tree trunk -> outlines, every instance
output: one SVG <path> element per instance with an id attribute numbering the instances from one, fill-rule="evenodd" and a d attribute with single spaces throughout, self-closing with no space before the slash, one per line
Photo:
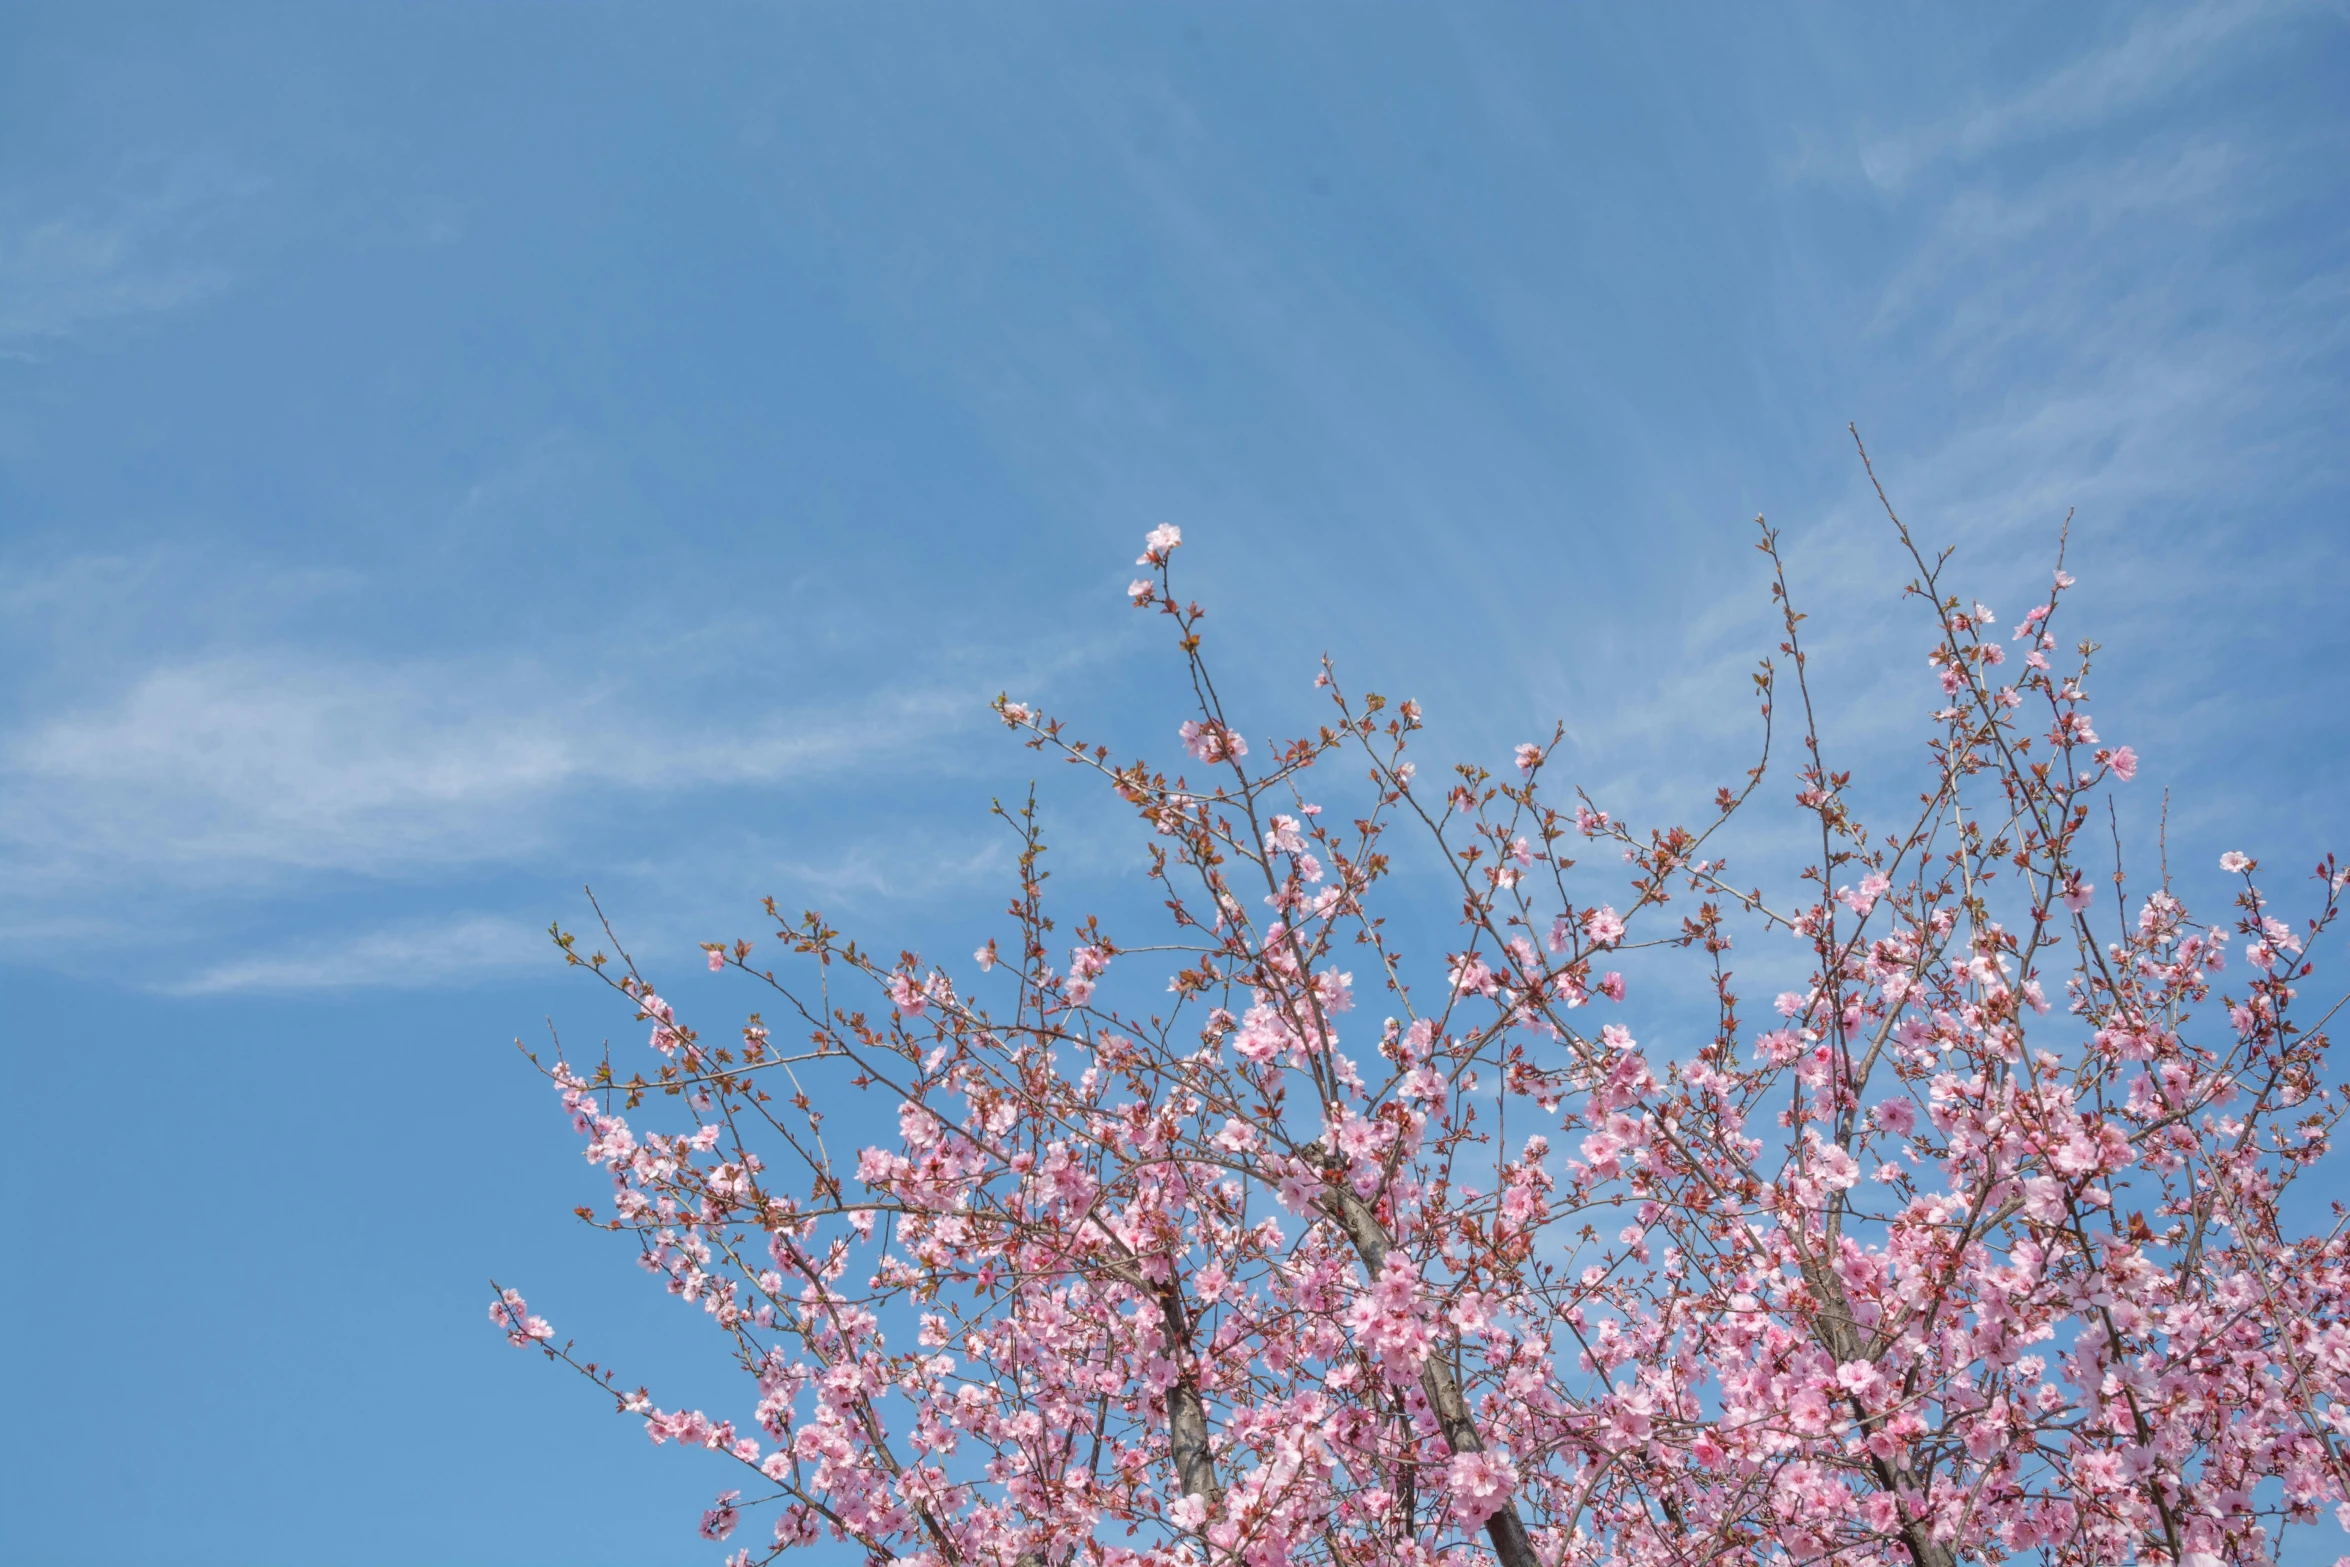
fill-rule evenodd
<path id="1" fill-rule="evenodd" d="M 1449 1449 L 1455 1454 L 1484 1452 L 1482 1440 L 1454 1372 L 1444 1356 L 1432 1353 L 1422 1367 L 1421 1383 Z M 1340 1222 L 1370 1274 L 1381 1272 L 1391 1243 L 1370 1207 L 1348 1187 L 1325 1188 L 1322 1207 Z M 1514 1496 L 1488 1518 L 1485 1528 L 1502 1567 L 1540 1567 Z"/>
<path id="2" fill-rule="evenodd" d="M 1176 1382 L 1167 1392 L 1171 1450 L 1183 1492 L 1202 1499 L 1212 1514 L 1220 1508 L 1222 1499 L 1211 1452 L 1205 1407 L 1190 1354 L 1190 1328 L 1174 1285 L 1165 1286 L 1157 1292 L 1170 1355 L 1178 1366 Z"/>

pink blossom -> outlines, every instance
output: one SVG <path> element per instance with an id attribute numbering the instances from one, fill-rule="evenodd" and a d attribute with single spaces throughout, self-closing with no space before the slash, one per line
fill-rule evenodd
<path id="1" fill-rule="evenodd" d="M 911 1101 L 899 1104 L 897 1116 L 902 1140 L 915 1149 L 927 1148 L 939 1141 L 939 1117 L 925 1106 Z"/>
<path id="2" fill-rule="evenodd" d="M 1248 1060 L 1261 1064 L 1271 1060 L 1296 1045 L 1296 1037 L 1275 1008 L 1260 1004 L 1249 1009 L 1238 1031 L 1231 1036 L 1234 1050 Z"/>
<path id="3" fill-rule="evenodd" d="M 2252 863 L 2249 857 L 2238 851 L 2230 851 L 2220 856 L 2219 865 L 2222 870 L 2233 874 L 2247 871 Z"/>
<path id="4" fill-rule="evenodd" d="M 1453 1455 L 1446 1476 L 1453 1516 L 1465 1526 L 1481 1525 L 1518 1489 L 1517 1471 L 1506 1456 L 1495 1452 L 1466 1452 Z"/>
<path id="5" fill-rule="evenodd" d="M 755 1475 L 778 1546 L 922 1562 L 1268 1567 L 1308 1561 L 1675 1567 L 1720 1556 L 1888 1564 L 1929 1535 L 1953 1553 L 2114 1567 L 2159 1555 L 2203 1566 L 2271 1554 L 2270 1521 L 2350 1504 L 2323 1441 L 2350 1402 L 2350 1258 L 2298 1178 L 2334 1179 L 2331 1023 L 2342 867 L 2322 856 L 2314 886 L 2236 890 L 2227 930 L 2191 915 L 2152 849 L 2105 857 L 2093 786 L 2135 767 L 2128 750 L 2049 756 L 2044 699 L 2062 745 L 2094 745 L 2075 671 L 2028 674 L 1979 706 L 1924 706 L 1920 814 L 1861 827 L 1839 813 L 1847 779 L 1806 748 L 1795 810 L 1772 788 L 1692 829 L 1575 810 L 1575 827 L 1612 845 L 1578 865 L 1563 817 L 1471 764 L 1447 779 L 1445 809 L 1397 797 L 1422 714 L 1329 685 L 1325 717 L 1273 742 L 1263 776 L 1114 755 L 1002 701 L 998 712 L 1135 818 L 1148 895 L 1063 907 L 1028 819 L 1002 907 L 1012 978 L 964 998 L 888 931 L 846 936 L 818 915 L 780 917 L 786 949 L 735 1054 L 705 1046 L 623 962 L 577 965 L 654 1030 L 650 1069 L 539 1063 L 595 1174 L 585 1195 L 678 1324 L 741 1373 L 711 1410 L 659 1408 L 499 1288 L 489 1315 L 510 1342 L 596 1378 L 656 1445 Z M 1628 937 L 1608 897 L 1655 913 L 1641 961 L 1656 1020 L 1587 1026 L 1572 1010 L 1626 986 L 1588 963 Z M 1990 612 L 1948 583 L 1935 633 L 1958 687 L 1989 665 Z M 1165 995 L 1122 1021 L 1089 1008 L 1113 960 Z M 1213 676 L 1184 610 L 1178 676 L 1209 705 L 1257 685 Z M 1239 739 L 1211 716 L 1182 728 L 1192 762 L 1237 759 Z M 2043 610 L 2019 627 L 2038 671 L 2057 650 Z M 1538 869 L 1559 917 L 1545 930 L 1519 895 Z M 732 1490 L 700 1516 L 712 1540 L 739 1527 Z M 2120 919 L 2088 916 L 2111 864 Z M 2240 935 L 2250 966 L 2222 988 L 2225 947 Z M 1870 791 L 1911 774 L 1868 765 Z"/>
<path id="6" fill-rule="evenodd" d="M 2084 1175 L 2092 1172 L 2099 1166 L 2100 1156 L 2095 1142 L 2076 1133 L 2066 1139 L 2054 1152 L 2051 1162 L 2059 1172 L 2069 1175 Z"/>
<path id="7" fill-rule="evenodd" d="M 1839 1190 L 1847 1190 L 1856 1185 L 1860 1177 L 1859 1166 L 1845 1150 L 1832 1144 L 1821 1144 L 1814 1154 L 1814 1162 L 1818 1177 L 1824 1184 Z"/>
<path id="8" fill-rule="evenodd" d="M 527 1304 L 518 1292 L 510 1289 L 502 1292 L 490 1307 L 490 1321 L 505 1332 L 510 1343 L 517 1347 L 527 1347 L 531 1342 L 551 1340 L 553 1329 L 543 1318 L 528 1314 Z"/>
<path id="9" fill-rule="evenodd" d="M 1515 747 L 1515 762 L 1521 772 L 1530 774 L 1544 759 L 1544 753 L 1541 747 L 1531 743 L 1522 743 Z"/>
<path id="10" fill-rule="evenodd" d="M 1202 762 L 1216 763 L 1244 758 L 1248 753 L 1248 746 L 1243 738 L 1219 723 L 1187 720 L 1179 726 L 1180 737 L 1187 752 Z"/>
<path id="11" fill-rule="evenodd" d="M 2049 744 L 2060 746 L 2095 745 L 2099 738 L 2087 716 L 2076 710 L 2059 713 L 2048 735 Z"/>
<path id="12" fill-rule="evenodd" d="M 1146 538 L 1146 551 L 1135 563 L 1139 565 L 1162 565 L 1168 556 L 1182 541 L 1180 528 L 1172 524 L 1162 524 L 1153 528 Z"/>
<path id="13" fill-rule="evenodd" d="M 910 975 L 899 973 L 890 978 L 887 987 L 892 1002 L 901 1013 L 910 1016 L 920 1016 L 927 1008 L 928 998 Z"/>
<path id="14" fill-rule="evenodd" d="M 639 1000 L 640 1017 L 650 1018 L 656 1022 L 648 1041 L 651 1047 L 665 1055 L 673 1055 L 683 1039 L 674 1026 L 674 1014 L 669 1005 L 656 994 L 646 990 Z"/>
<path id="15" fill-rule="evenodd" d="M 1495 975 L 1482 959 L 1473 954 L 1462 954 L 1452 960 L 1449 977 L 1451 992 L 1456 995 L 1492 995 L 1498 987 Z"/>
<path id="16" fill-rule="evenodd" d="M 2138 766 L 2138 758 L 2132 746 L 2124 745 L 2114 750 L 2108 762 L 2115 776 L 2126 782 L 2134 779 Z"/>
<path id="17" fill-rule="evenodd" d="M 1838 892 L 1838 900 L 1846 904 L 1857 915 L 1865 919 L 1871 912 L 1876 902 L 1890 887 L 1890 881 L 1882 874 L 1873 872 L 1863 878 L 1857 889 Z"/>

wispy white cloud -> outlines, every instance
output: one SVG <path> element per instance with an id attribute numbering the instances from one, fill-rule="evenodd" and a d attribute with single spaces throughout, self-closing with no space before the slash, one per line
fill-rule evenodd
<path id="1" fill-rule="evenodd" d="M 42 211 L 26 192 L 0 194 L 0 346 L 61 337 L 98 320 L 163 312 L 208 297 L 229 286 L 235 274 L 229 262 L 206 254 L 200 237 L 222 214 L 265 189 L 264 181 L 219 159 L 173 153 L 131 160 L 104 189 L 69 207 Z"/>
<path id="2" fill-rule="evenodd" d="M 2110 291 L 2116 273 L 2167 274 L 2160 261 L 2236 222 L 2258 198 L 2258 174 L 2237 147 L 2203 136 L 2172 147 L 2060 166 L 2014 189 L 1986 180 L 1958 187 L 1935 210 L 1918 247 L 1883 290 L 1871 329 L 1880 333 L 1936 312 L 1947 325 L 1941 346 L 1971 356 L 2030 331 L 2056 329 L 2093 335 L 2118 303 Z M 2114 238 L 2137 225 L 2156 226 L 2168 243 L 2156 248 L 2134 243 L 2115 255 Z"/>
<path id="3" fill-rule="evenodd" d="M 352 937 L 298 944 L 217 964 L 158 988 L 171 995 L 201 996 L 359 988 L 440 986 L 475 981 L 549 962 L 550 940 L 544 928 L 501 917 L 476 915 L 382 929 Z"/>
<path id="4" fill-rule="evenodd" d="M 1850 277 L 1858 342 L 1834 362 L 1843 404 L 1859 421 L 1895 500 L 1923 541 L 1959 546 L 1948 586 L 2012 609 L 2046 588 L 2061 522 L 2073 512 L 2071 567 L 2083 578 L 2070 628 L 2107 644 L 2094 688 L 2110 739 L 2131 741 L 2150 759 L 2147 785 L 2120 803 L 2154 809 L 2164 783 L 2192 784 L 2172 822 L 2249 810 L 2324 835 L 2341 829 L 2340 792 L 2298 770 L 2255 777 L 2211 737 L 2258 731 L 2264 756 L 2279 755 L 2288 729 L 2338 723 L 2299 680 L 2270 684 L 2235 673 L 2341 646 L 2329 600 L 2350 563 L 2350 540 L 2301 523 L 2308 499 L 2344 483 L 2339 384 L 2350 274 L 2302 207 L 2327 149 L 2279 142 L 2230 104 L 2180 108 L 2143 136 L 2055 141 L 2053 134 L 2186 94 L 2201 72 L 2281 40 L 2299 5 L 2211 5 L 2144 16 L 2119 43 L 2059 66 L 2025 92 L 1969 116 L 1922 109 L 1919 123 L 1888 134 L 1904 152 L 1901 243 L 1875 271 L 1852 274 L 1844 257 L 1799 250 L 1792 264 L 1809 276 Z M 1842 494 L 1781 518 L 1834 765 L 1865 758 L 1866 809 L 1897 816 L 1932 692 L 1923 658 L 1931 620 L 1892 591 L 1910 572 L 1856 463 Z M 1708 780 L 1704 755 L 1731 755 L 1747 711 L 1738 667 L 1779 638 L 1751 583 L 1740 583 L 1658 641 L 1653 669 L 1583 704 L 1577 736 L 1609 801 L 1688 800 Z"/>
<path id="5" fill-rule="evenodd" d="M 2152 104 L 2278 37 L 2292 4 L 2218 3 L 2157 10 L 2006 98 L 1922 115 L 1882 138 L 1910 246 L 1877 275 L 1857 279 L 1858 309 L 1818 336 L 1869 334 L 1833 371 L 1868 427 L 1872 396 L 1912 416 L 1900 435 L 1872 429 L 1890 478 L 1927 535 L 1965 540 L 1967 587 L 2004 600 L 1998 584 L 2040 574 L 2059 518 L 2076 503 L 2128 616 L 2256 570 L 2244 529 L 2219 542 L 2175 523 L 2268 467 L 2303 474 L 2326 461 L 2307 423 L 2272 416 L 2312 400 L 2297 359 L 2342 333 L 2344 278 L 2313 274 L 2291 289 L 2228 287 L 2224 233 L 2269 210 L 2272 146 L 2196 114 L 2120 153 L 2077 137 L 2043 159 L 2030 144 Z M 223 651 L 150 657 L 38 708 L 0 754 L 0 865 L 24 895 L 68 900 L 141 882 L 220 889 L 342 873 L 423 879 L 473 865 L 579 855 L 585 801 L 670 802 L 693 791 L 804 778 L 919 753 L 926 742 L 980 716 L 985 689 L 936 681 L 882 695 L 879 678 L 841 682 L 842 701 L 721 720 L 649 695 L 623 659 L 591 660 L 583 680 L 515 655 L 365 660 L 230 635 Z M 1149 360 L 1151 337 L 1091 323 L 1072 339 L 1015 314 L 965 308 L 981 289 L 900 291 L 955 318 L 915 320 L 920 337 L 993 329 L 973 375 L 976 416 L 1071 510 L 1211 518 L 1263 560 L 1283 615 L 1302 572 L 1282 554 L 1332 516 L 1385 518 L 1426 544 L 1408 587 L 1419 598 L 1519 610 L 1528 584 L 1459 547 L 1486 518 L 1550 517 L 1581 481 L 1549 443 L 1543 378 L 1466 357 L 1280 214 L 1279 200 L 1105 134 L 1119 198 L 1196 289 L 1196 317 L 1258 389 L 1310 475 L 1264 486 Z M 1629 621 L 1566 627 L 1530 609 L 1499 701 L 1463 682 L 1456 704 L 1575 715 L 1578 772 L 1611 800 L 1698 805 L 1747 761 L 1754 723 L 1744 669 L 1776 640 L 1757 578 L 1695 565 L 1686 596 Z M 1900 576 L 1871 496 L 1857 488 L 1790 527 L 1799 591 L 1818 609 L 1815 668 L 1841 664 L 1831 722 L 1848 739 L 1909 726 L 1927 703 L 1913 620 L 1885 587 Z M 826 899 L 887 901 L 996 868 L 992 850 L 939 843 L 915 853 L 879 840 L 762 847 L 781 879 Z M 454 499 L 444 554 L 592 488 L 598 454 L 558 432 Z M 1496 338 L 1539 367 L 1574 359 L 1552 287 L 1435 251 L 1429 268 L 1495 308 Z M 1399 647 L 1443 666 L 1435 618 L 1402 611 L 1354 661 Z M 2131 530 L 2170 527 L 2159 565 L 2131 559 Z M 932 255 L 937 213 L 921 206 L 908 252 Z M 1542 140 L 1542 116 L 1513 98 L 1520 140 Z M 1611 517 L 1588 531 L 1601 544 L 1640 525 Z M 1319 488 L 1321 512 L 1294 513 L 1292 493 Z M 1179 102 L 1165 116 L 1183 136 L 1196 132 Z M 1814 251 L 1793 259 L 1816 273 L 1836 264 Z"/>
<path id="6" fill-rule="evenodd" d="M 2019 93 L 1974 110 L 1938 138 L 1953 156 L 1974 157 L 2014 141 L 2098 123 L 2168 94 L 2198 72 L 2227 59 L 2227 51 L 2288 13 L 2311 8 L 2301 0 L 2205 0 L 2184 6 L 2142 11 L 2119 42 L 2061 66 Z"/>
<path id="7" fill-rule="evenodd" d="M 946 840 L 934 832 L 894 835 L 887 840 L 856 843 L 827 860 L 783 859 L 775 867 L 781 882 L 829 904 L 873 903 L 934 896 L 943 890 L 1000 878 L 1009 885 L 1015 856 L 1007 833 Z"/>
<path id="8" fill-rule="evenodd" d="M 1034 698 L 1074 667 L 1097 667 L 1109 646 L 1066 634 L 1015 650 L 896 635 L 850 642 L 732 614 L 698 620 L 655 613 L 610 633 L 428 652 L 376 645 L 346 608 L 380 617 L 382 584 L 359 572 L 166 544 L 93 556 L 0 561 L 0 652 L 13 674 L 0 698 L 0 942 L 72 966 L 131 956 L 146 970 L 209 964 L 180 987 L 211 991 L 395 982 L 411 946 L 431 938 L 457 967 L 486 969 L 466 943 L 489 928 L 471 916 L 334 941 L 383 918 L 384 883 L 400 883 L 403 907 L 479 907 L 490 888 L 560 865 L 562 883 L 591 875 L 630 895 L 637 937 L 702 935 L 714 895 L 736 917 L 768 891 L 835 903 L 886 902 L 965 883 L 1001 862 L 986 833 L 928 834 L 851 810 L 843 821 L 831 791 L 849 774 L 903 788 L 965 765 L 953 737 L 991 723 L 985 703 L 1002 684 Z M 445 535 L 453 549 L 593 460 L 572 437 L 538 440 L 460 496 Z M 307 923 L 315 945 L 274 946 Z"/>
<path id="9" fill-rule="evenodd" d="M 2339 379 L 2350 278 L 2313 205 L 2331 199 L 2306 176 L 2339 151 L 2264 134 L 2240 103 L 2177 107 L 2157 130 L 2125 139 L 2044 140 L 2051 134 L 2185 94 L 2202 70 L 2286 39 L 2294 5 L 2216 4 L 2144 15 L 2120 43 L 2059 68 L 2023 94 L 1969 118 L 1933 122 L 1904 140 L 1945 161 L 1941 179 L 1913 181 L 1901 201 L 1928 217 L 1877 290 L 1869 344 L 1939 391 L 1934 418 L 1879 419 L 1878 464 L 1923 536 L 1964 546 L 1954 582 L 2005 607 L 2011 583 L 2039 591 L 2060 520 L 2077 508 L 2071 561 L 2084 580 L 2073 628 L 2108 645 L 2097 689 L 2111 739 L 2130 739 L 2149 759 L 2149 778 L 2194 783 L 2174 822 L 2251 809 L 2323 834 L 2341 828 L 2338 796 L 2294 769 L 2255 780 L 2212 751 L 2212 734 L 2258 731 L 2272 759 L 2312 722 L 2306 685 L 2242 680 L 2226 667 L 2302 661 L 2340 639 L 2327 601 L 2350 558 L 2339 534 L 2304 524 L 2309 500 L 2343 484 Z M 1860 483 L 1795 538 L 1804 555 L 1828 566 L 1839 599 L 1889 564 L 1876 497 Z M 1863 654 L 1885 629 L 1861 623 L 1827 653 Z M 2215 660 L 2180 639 L 2223 624 L 2227 656 Z M 1969 159 L 2040 138 L 2027 157 Z"/>
<path id="10" fill-rule="evenodd" d="M 133 875 L 171 882 L 241 882 L 292 870 L 398 874 L 483 860 L 513 860 L 543 847 L 563 800 L 599 790 L 664 795 L 717 786 L 769 783 L 899 750 L 983 714 L 981 695 L 934 688 L 884 695 L 838 708 L 699 722 L 661 714 L 620 687 L 582 690 L 529 663 L 500 658 L 351 662 L 291 649 L 158 665 L 140 674 L 114 698 L 36 721 L 0 757 L 1 837 L 21 873 L 52 882 Z"/>
<path id="11" fill-rule="evenodd" d="M 2015 90 L 1962 107 L 1844 137 L 1808 138 L 1782 168 L 1791 178 L 1841 184 L 1857 172 L 1881 191 L 1898 192 L 1937 167 L 1970 165 L 2001 150 L 2067 132 L 2099 127 L 2152 104 L 2258 50 L 2278 46 L 2297 15 L 2340 13 L 2339 0 L 2191 0 L 2185 4 L 2137 8 L 2119 36 L 2050 68 Z"/>

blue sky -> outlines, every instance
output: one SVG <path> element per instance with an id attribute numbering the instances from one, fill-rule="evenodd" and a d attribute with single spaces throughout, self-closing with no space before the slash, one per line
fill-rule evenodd
<path id="1" fill-rule="evenodd" d="M 0 1469 L 6 1555 L 50 1563 L 704 1561 L 688 1527 L 710 1478 L 521 1364 L 480 1321 L 490 1271 L 643 1375 L 702 1376 L 616 1254 L 564 1224 L 594 1187 L 510 1040 L 628 1028 L 549 959 L 541 932 L 592 881 L 649 962 L 687 964 L 697 940 L 758 931 L 756 897 L 834 910 L 883 945 L 967 950 L 1000 902 L 1009 858 L 984 806 L 1031 775 L 983 709 L 998 690 L 1043 701 L 1125 748 L 1167 749 L 1177 672 L 1120 594 L 1145 529 L 1177 521 L 1239 705 L 1268 733 L 1307 716 L 1314 657 L 1432 708 L 1435 748 L 1491 758 L 1564 716 L 1574 774 L 1605 799 L 1706 796 L 1747 743 L 1742 670 L 1770 641 L 1749 519 L 1772 515 L 1816 616 L 1832 738 L 1858 760 L 1903 747 L 1930 695 L 1888 539 L 1843 430 L 1857 419 L 1898 502 L 1995 607 L 2037 591 L 2068 508 L 2083 618 L 2107 645 L 2099 728 L 2147 758 L 2134 810 L 2162 799 L 2182 864 L 2238 847 L 2284 864 L 2348 843 L 2350 34 L 2340 5 L 2208 4 L 2045 8 L 506 6 L 10 6 L 0 18 L 0 960 L 11 988 L 10 1425 Z M 1069 892 L 1114 900 L 1135 843 L 1101 801 L 1045 780 Z"/>

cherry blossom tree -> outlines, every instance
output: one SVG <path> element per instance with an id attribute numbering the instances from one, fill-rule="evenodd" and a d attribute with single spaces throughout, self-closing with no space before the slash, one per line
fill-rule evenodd
<path id="1" fill-rule="evenodd" d="M 557 943 L 651 1029 L 643 1063 L 540 1063 L 612 1191 L 582 1218 L 620 1235 L 741 1366 L 740 1409 L 671 1409 L 557 1337 L 515 1291 L 492 1289 L 499 1329 L 590 1379 L 660 1445 L 706 1450 L 726 1475 L 700 1527 L 738 1566 L 802 1546 L 927 1567 L 1328 1563 L 1674 1564 L 2253 1563 L 2350 1497 L 2350 1251 L 2340 1214 L 2289 1194 L 2326 1153 L 2341 1103 L 2321 1080 L 2328 1037 L 2301 997 L 2347 878 L 2328 857 L 2288 912 L 2242 853 L 2224 855 L 2236 903 L 2217 923 L 2193 918 L 2167 876 L 2126 875 L 2095 798 L 2133 778 L 2133 750 L 2103 745 L 2085 708 L 2094 643 L 2059 644 L 2068 575 L 2012 626 L 1953 592 L 1890 507 L 1940 692 L 1915 808 L 1865 829 L 1822 741 L 1778 536 L 1761 531 L 1782 638 L 1756 674 L 1761 759 L 1694 824 L 1640 824 L 1551 779 L 1557 729 L 1505 763 L 1422 777 L 1409 754 L 1422 713 L 1320 674 L 1330 716 L 1313 734 L 1252 744 L 1210 677 L 1201 610 L 1176 591 L 1177 529 L 1151 532 L 1131 599 L 1171 628 L 1197 702 L 1179 726 L 1186 767 L 1124 762 L 1021 701 L 994 710 L 1028 747 L 1094 774 L 1140 817 L 1164 927 L 1133 939 L 1088 918 L 1055 935 L 1036 805 L 996 809 L 1021 846 L 1008 934 L 954 965 L 863 947 L 819 916 L 766 907 L 782 957 L 746 939 L 705 951 L 762 993 L 761 1010 L 719 1034 L 680 1016 L 616 940 Z M 1729 828 L 1790 794 L 1809 862 L 1775 894 L 1732 878 Z M 1637 1040 L 1619 962 L 1705 1020 L 1682 1042 Z M 1388 920 L 1405 896 L 1457 928 L 1456 951 L 1415 953 Z M 894 1108 L 894 1138 L 849 1149 L 828 1125 L 848 1090 L 869 1126 Z M 1800 978 L 1759 1005 L 1739 988 L 1732 958 Z M 1772 764 L 1772 730 L 1794 732 L 1792 769 Z"/>

